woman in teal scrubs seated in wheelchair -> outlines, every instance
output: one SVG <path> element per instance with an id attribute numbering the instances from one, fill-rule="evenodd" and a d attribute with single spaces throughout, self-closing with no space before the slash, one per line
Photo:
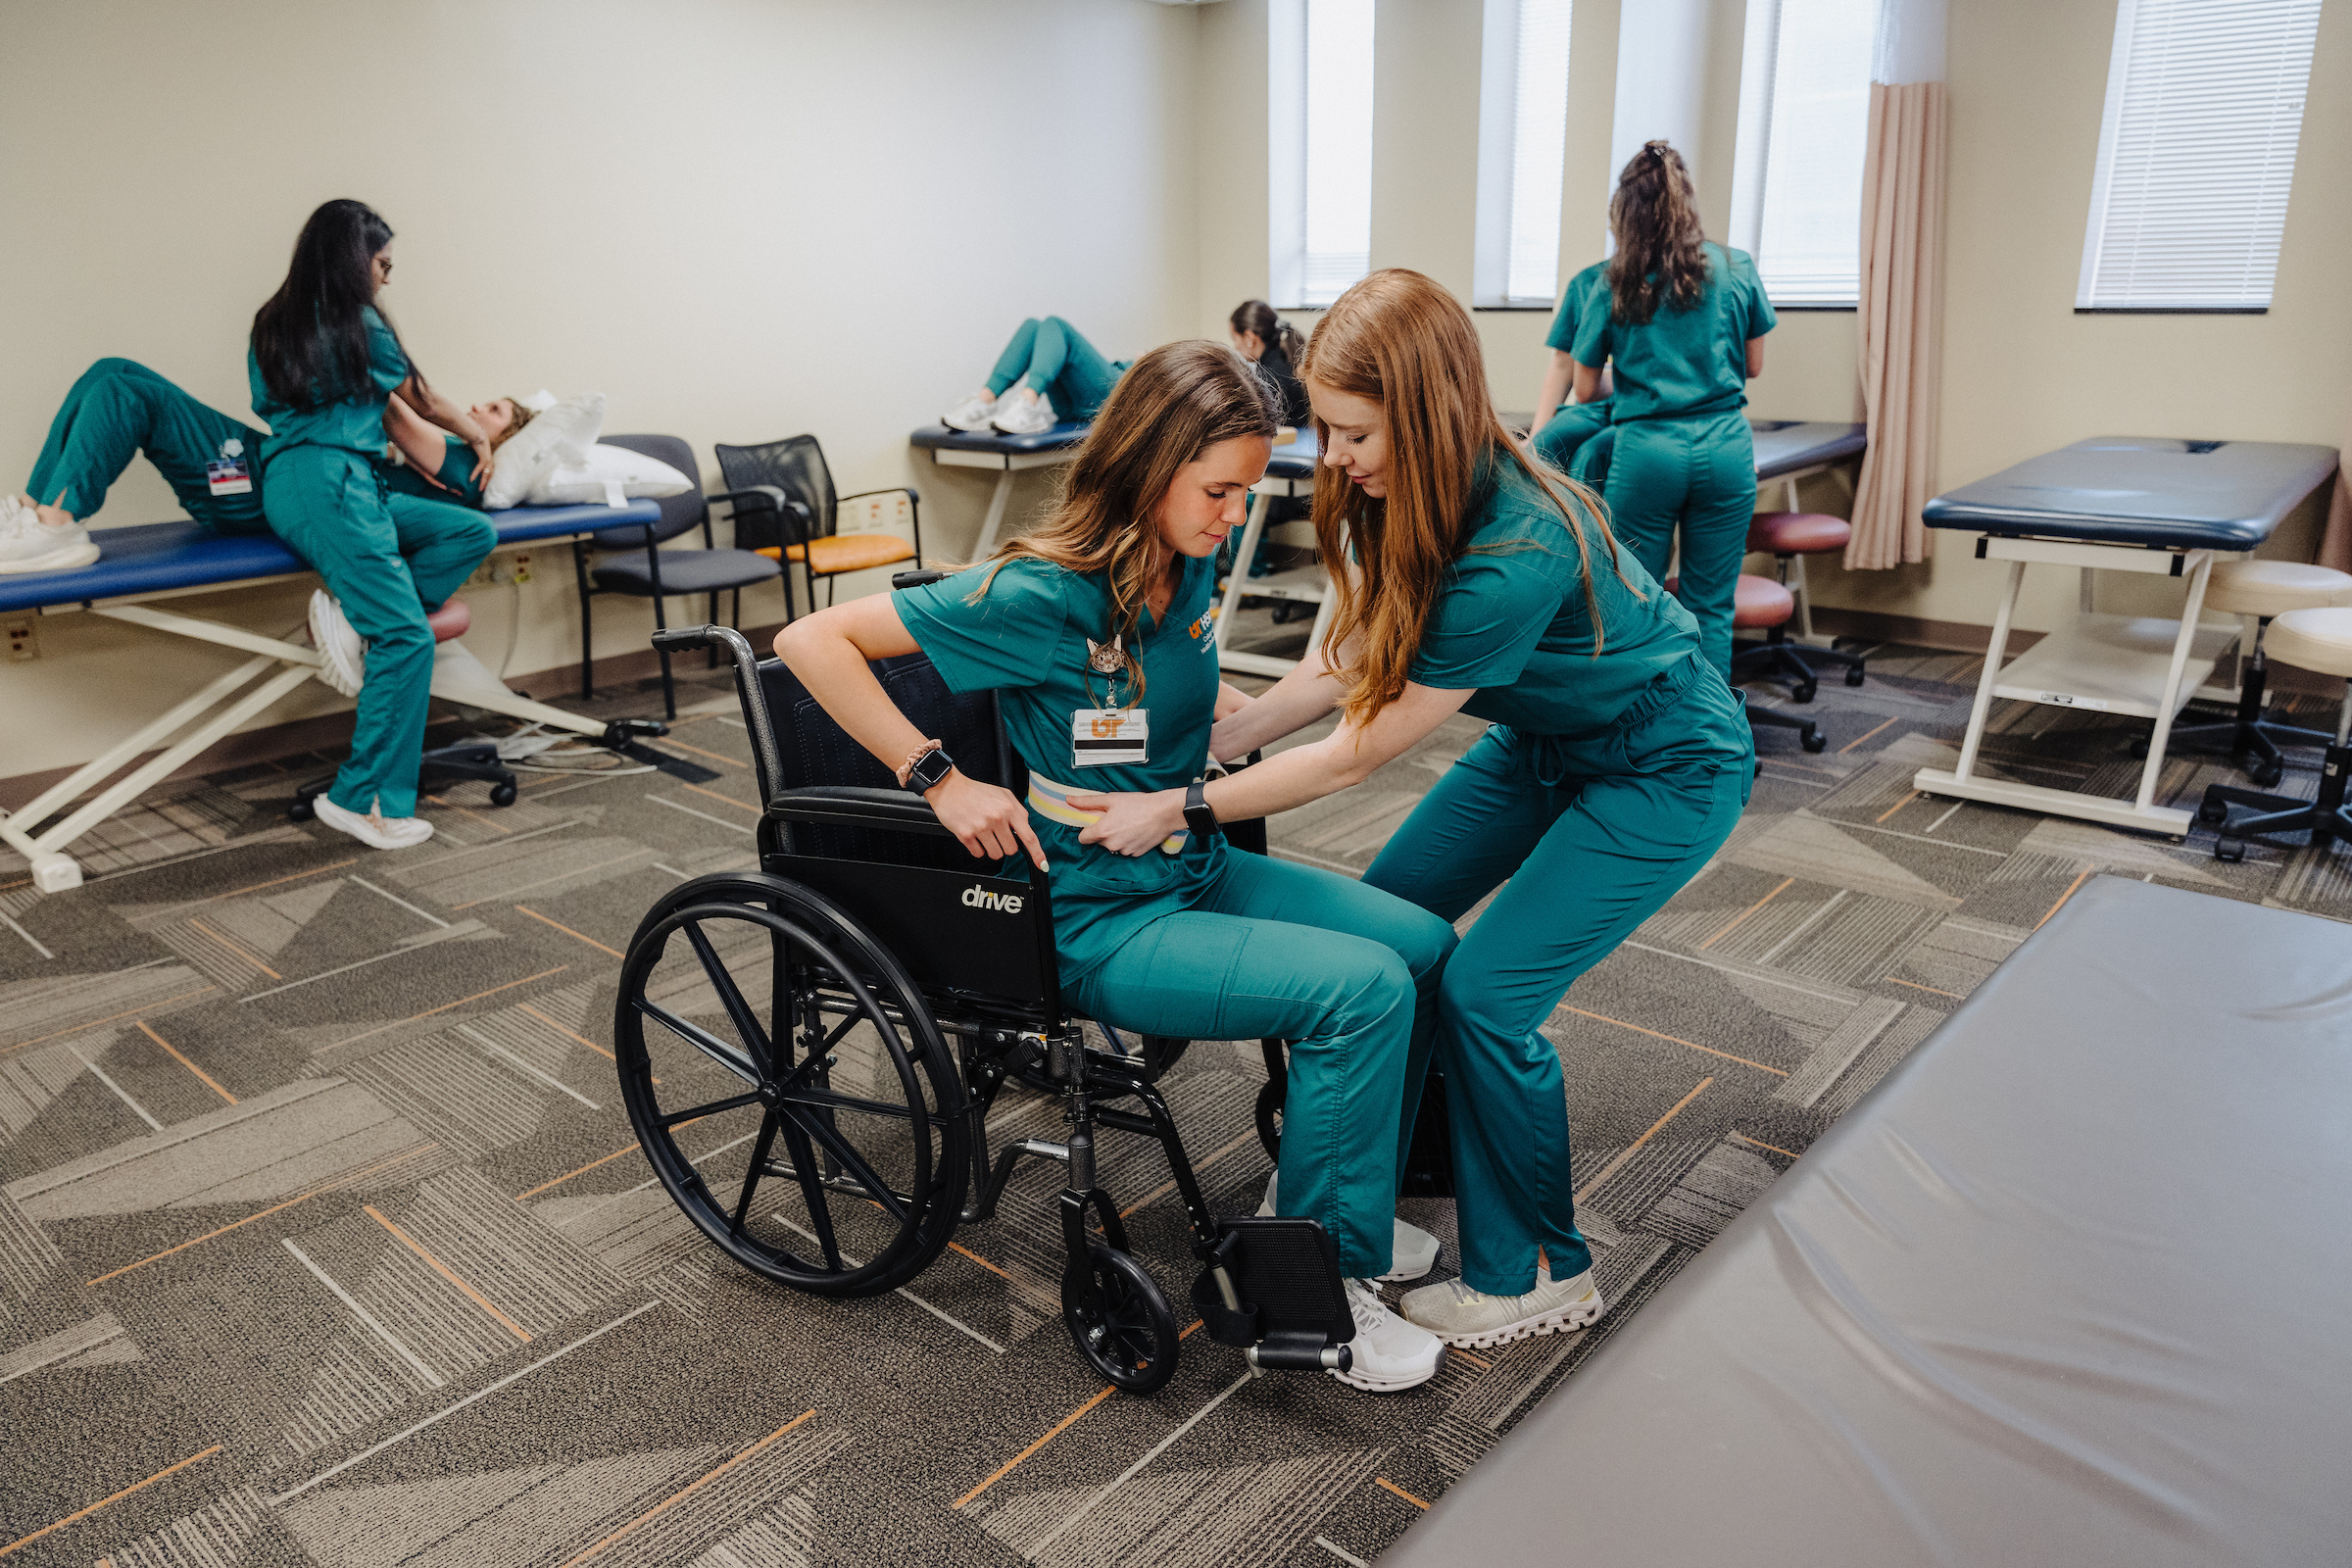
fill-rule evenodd
<path id="1" fill-rule="evenodd" d="M 1272 385 L 1225 348 L 1196 341 L 1152 350 L 1117 383 L 1079 453 L 1053 517 L 985 564 L 918 588 L 866 598 L 802 618 L 778 636 L 775 649 L 835 720 L 905 782 L 942 770 L 930 741 L 891 703 L 867 662 L 921 651 L 955 691 L 996 690 L 1012 743 L 1033 770 L 1027 801 L 946 767 L 924 797 L 975 857 L 1028 858 L 1050 878 L 1063 995 L 1076 1011 L 1118 1029 L 1203 1039 L 1282 1038 L 1292 1043 L 1278 1183 L 1281 1214 L 1316 1219 L 1335 1242 L 1357 1330 L 1346 1382 L 1375 1390 L 1406 1389 L 1434 1375 L 1442 1346 L 1383 1306 L 1375 1281 L 1435 1263 L 1433 1240 L 1395 1221 L 1407 1060 L 1426 1054 L 1441 970 L 1456 940 L 1447 921 L 1345 876 L 1234 850 L 1198 810 L 1130 856 L 1085 841 L 1095 791 L 1185 790 L 1203 771 L 1214 711 L 1247 700 L 1221 691 L 1211 621 L 1215 553 L 1244 519 L 1250 486 L 1263 475 L 1281 410 Z"/>
<path id="2" fill-rule="evenodd" d="M 1613 537 L 1592 493 L 1523 453 L 1492 411 L 1477 334 L 1464 308 L 1426 276 L 1400 270 L 1376 272 L 1342 295 L 1316 326 L 1301 367 L 1323 443 L 1313 518 L 1326 561 L 1357 564 L 1333 575 L 1342 595 L 1327 641 L 1273 688 L 1217 723 L 1211 752 L 1231 759 L 1342 710 L 1337 732 L 1204 787 L 1206 805 L 1235 820 L 1290 809 L 1358 782 L 1461 711 L 1493 722 L 1393 835 L 1362 880 L 1452 921 L 1494 895 L 1446 967 L 1436 1039 L 1450 1123 L 1463 1277 L 1407 1293 L 1403 1315 L 1454 1345 L 1484 1346 L 1581 1327 L 1601 1313 L 1589 1247 L 1576 1226 L 1562 1065 L 1541 1030 L 1569 987 L 1694 876 L 1730 834 L 1747 799 L 1754 755 L 1740 700 L 1702 652 L 1697 623 Z M 1081 838 L 1137 857 L 1182 819 L 1183 792 L 1167 790 L 1085 803 L 1105 812 Z M 1406 1104 L 1416 1104 L 1423 1062 L 1409 1068 Z"/>

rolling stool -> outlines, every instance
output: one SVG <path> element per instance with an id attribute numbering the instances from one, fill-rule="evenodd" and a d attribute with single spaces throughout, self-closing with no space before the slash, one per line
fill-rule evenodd
<path id="1" fill-rule="evenodd" d="M 496 742 L 474 739 L 421 753 L 418 793 L 448 782 L 474 779 L 491 783 L 491 804 L 501 807 L 513 805 L 518 796 L 515 775 L 500 763 Z M 426 615 L 437 645 L 462 637 L 470 627 L 470 609 L 463 599 L 452 598 L 439 610 Z M 314 799 L 332 788 L 332 774 L 301 785 L 288 814 L 292 821 L 309 821 L 315 816 Z"/>
<path id="2" fill-rule="evenodd" d="M 1865 659 L 1831 647 L 1812 646 L 1813 631 L 1802 558 L 1844 548 L 1850 539 L 1850 523 L 1834 515 L 1783 511 L 1756 514 L 1745 544 L 1750 552 L 1774 555 L 1781 582 L 1794 597 L 1797 644 L 1788 641 L 1785 625 L 1770 629 L 1765 647 L 1773 651 L 1759 662 L 1761 672 L 1790 677 L 1797 682 L 1791 698 L 1800 703 L 1811 701 L 1822 664 L 1842 666 L 1845 685 L 1858 687 L 1865 682 Z"/>
<path id="3" fill-rule="evenodd" d="M 1769 577 L 1740 573 L 1736 582 L 1734 629 L 1765 629 L 1776 634 L 1794 613 L 1794 601 L 1788 589 Z M 1740 692 L 1750 724 L 1797 729 L 1801 749 L 1809 754 L 1825 751 L 1827 742 L 1815 722 L 1753 707 Z M 1779 666 L 1768 656 L 1786 645 L 1769 643 L 1734 653 L 1731 677 L 1736 691 L 1740 681 L 1779 672 Z M 1679 590 L 1679 577 L 1670 577 L 1664 586 L 1670 594 Z M 1811 699 L 1810 670 L 1806 671 L 1807 686 L 1799 702 Z"/>
<path id="4" fill-rule="evenodd" d="M 2308 831 L 2315 848 L 2337 839 L 2352 840 L 2352 809 L 2345 806 L 2347 775 L 2352 772 L 2352 607 L 2301 609 L 2278 615 L 2269 630 L 2270 652 L 2282 662 L 2344 678 L 2347 684 L 2334 735 L 2325 751 L 2317 798 L 2310 802 L 2219 784 L 2209 786 L 2199 811 L 2200 820 L 2220 827 L 2214 855 L 2223 861 L 2242 860 L 2247 837 Z M 2262 814 L 2230 821 L 2230 807 L 2256 808 Z"/>
<path id="5" fill-rule="evenodd" d="M 2280 561 L 2246 560 L 2214 565 L 2204 603 L 2207 609 L 2257 619 L 2251 647 L 2241 664 L 2239 702 L 2232 719 L 2171 730 L 2170 747 L 2226 754 L 2260 787 L 2277 785 L 2284 769 L 2277 742 L 2326 746 L 2328 733 L 2266 719 L 2262 714 L 2267 683 L 2265 640 L 2273 618 L 2291 612 L 2352 605 L 2352 575 L 2315 564 Z M 2134 756 L 2145 757 L 2145 739 L 2134 744 Z"/>

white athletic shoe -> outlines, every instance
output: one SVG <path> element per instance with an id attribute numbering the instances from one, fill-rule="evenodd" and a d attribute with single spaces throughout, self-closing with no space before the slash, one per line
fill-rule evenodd
<path id="1" fill-rule="evenodd" d="M 365 682 L 366 644 L 342 613 L 338 601 L 322 588 L 315 591 L 310 602 L 309 624 L 312 643 L 321 656 L 317 678 L 342 695 L 356 698 Z"/>
<path id="2" fill-rule="evenodd" d="M 387 819 L 374 811 L 362 815 L 339 806 L 322 793 L 314 799 L 313 805 L 318 820 L 335 828 L 377 850 L 393 850 L 414 847 L 430 839 L 435 831 L 432 825 L 418 817 Z"/>
<path id="3" fill-rule="evenodd" d="M 1052 429 L 1056 421 L 1050 401 L 1043 396 L 1017 390 L 999 399 L 991 422 L 999 432 L 1015 435 L 1040 434 Z"/>
<path id="4" fill-rule="evenodd" d="M 0 497 L 0 573 L 27 573 L 73 569 L 98 561 L 101 551 L 78 521 L 63 528 L 54 528 L 41 523 L 37 513 L 14 496 Z"/>
<path id="5" fill-rule="evenodd" d="M 1378 1278 L 1383 1282 L 1404 1283 L 1423 1278 L 1436 1266 L 1441 1250 L 1441 1242 L 1433 1235 L 1398 1218 L 1394 1220 L 1392 1269 Z M 1270 1217 L 1276 1214 L 1277 1174 L 1270 1176 L 1264 1199 L 1255 1213 L 1260 1217 Z"/>
<path id="6" fill-rule="evenodd" d="M 1416 1386 L 1434 1377 L 1445 1347 L 1438 1337 L 1396 1315 L 1382 1302 L 1374 1282 L 1350 1278 L 1343 1284 L 1358 1333 L 1349 1343 L 1351 1365 L 1346 1372 L 1333 1368 L 1330 1375 L 1352 1386 L 1379 1392 L 1394 1392 Z"/>
<path id="7" fill-rule="evenodd" d="M 1523 1339 L 1582 1328 L 1597 1319 L 1605 1307 L 1589 1269 L 1569 1280 L 1554 1282 L 1545 1267 L 1541 1266 L 1535 1291 L 1520 1297 L 1490 1296 L 1471 1289 L 1457 1279 L 1406 1293 L 1400 1304 L 1405 1318 L 1450 1345 L 1468 1347 L 1499 1346 Z"/>
<path id="8" fill-rule="evenodd" d="M 941 417 L 943 424 L 960 431 L 980 431 L 988 428 L 998 407 L 998 399 L 984 393 L 976 393 L 967 397 Z"/>

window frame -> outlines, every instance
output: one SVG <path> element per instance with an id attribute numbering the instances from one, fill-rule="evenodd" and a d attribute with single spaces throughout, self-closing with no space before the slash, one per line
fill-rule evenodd
<path id="1" fill-rule="evenodd" d="M 1569 111 L 1567 80 L 1573 58 L 1574 0 L 1483 0 L 1478 157 L 1473 256 L 1472 310 L 1551 312 L 1556 306 L 1564 269 L 1560 253 L 1565 212 L 1564 188 Z M 1560 112 L 1552 175 L 1550 283 L 1542 293 L 1511 293 L 1519 197 L 1521 53 L 1527 6 L 1556 3 L 1565 14 L 1559 19 L 1565 48 L 1559 63 Z"/>
<path id="2" fill-rule="evenodd" d="M 1319 0 L 1270 0 L 1267 10 L 1268 128 L 1269 136 L 1268 188 L 1269 236 L 1267 300 L 1281 311 L 1320 311 L 1332 301 L 1309 299 L 1310 261 L 1309 164 L 1315 139 L 1311 122 L 1310 10 Z M 1366 220 L 1364 268 L 1349 284 L 1370 271 L 1369 248 L 1374 80 L 1367 70 L 1364 167 Z M 1363 7 L 1366 37 L 1376 43 L 1373 0 L 1351 0 Z"/>
<path id="3" fill-rule="evenodd" d="M 1729 246 L 1746 252 L 1754 261 L 1775 313 L 1854 313 L 1859 311 L 1861 247 L 1858 213 L 1856 227 L 1856 286 L 1853 300 L 1785 300 L 1774 294 L 1761 242 L 1766 192 L 1769 184 L 1774 104 L 1779 87 L 1781 24 L 1785 0 L 1748 0 L 1743 42 Z"/>

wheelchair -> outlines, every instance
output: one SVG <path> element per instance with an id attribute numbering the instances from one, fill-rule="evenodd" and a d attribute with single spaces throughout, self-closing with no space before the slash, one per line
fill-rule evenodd
<path id="1" fill-rule="evenodd" d="M 1175 1179 L 1200 1270 L 1189 1297 L 1212 1339 L 1240 1348 L 1252 1371 L 1348 1369 L 1354 1329 L 1331 1238 L 1311 1219 L 1212 1216 L 1157 1081 L 1190 1042 L 1095 1027 L 1098 1045 L 1060 1000 L 1049 885 L 994 875 L 829 717 L 778 659 L 760 659 L 737 631 L 710 625 L 656 634 L 665 652 L 719 646 L 730 653 L 764 812 L 757 831 L 760 869 L 699 875 L 666 894 L 645 915 L 622 959 L 614 1034 L 621 1093 L 642 1149 L 666 1194 L 710 1242 L 761 1278 L 822 1298 L 874 1297 L 907 1284 L 949 1247 L 957 1225 L 991 1219 L 1021 1160 L 1051 1160 L 1067 1168 L 1057 1201 L 1062 1320 L 1080 1356 L 1113 1386 L 1146 1395 L 1167 1384 L 1180 1356 L 1178 1312 L 1130 1245 L 1117 1204 L 1098 1182 L 1097 1136 L 1104 1130 L 1156 1141 Z M 873 666 L 892 699 L 970 775 L 1025 795 L 1027 771 L 1008 744 L 994 693 L 954 694 L 919 653 Z M 1009 1139 L 991 1156 L 987 1120 L 1011 1080 L 1059 1099 L 1064 1137 Z M 1271 1073 L 1256 1117 L 1271 1152 L 1283 1100 L 1282 1042 L 1264 1042 Z M 1231 824 L 1231 836 L 1263 851 L 1263 822 Z M 927 570 L 895 576 L 895 588 L 937 578 Z"/>

